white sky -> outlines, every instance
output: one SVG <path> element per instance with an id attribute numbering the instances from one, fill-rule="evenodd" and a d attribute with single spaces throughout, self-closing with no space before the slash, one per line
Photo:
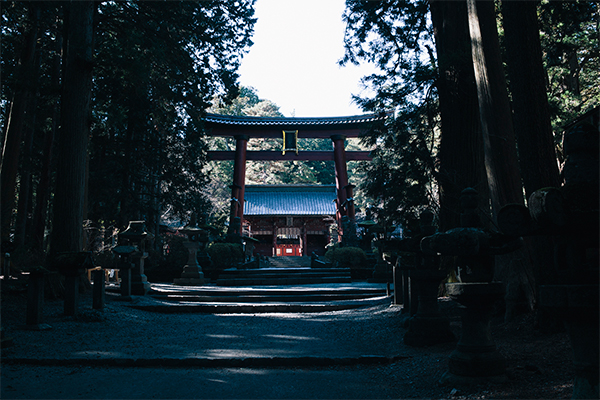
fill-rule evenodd
<path id="1" fill-rule="evenodd" d="M 372 71 L 372 67 L 364 66 L 359 67 L 353 66 L 339 67 L 336 62 L 344 55 L 343 38 L 345 25 L 342 21 L 342 16 L 345 6 L 345 0 L 257 0 L 255 7 L 257 20 L 253 40 L 254 44 L 243 58 L 239 72 L 241 85 L 255 87 L 260 98 L 270 100 L 280 107 L 280 111 L 288 118 L 294 114 L 299 117 L 338 116 L 364 114 L 361 110 L 352 103 L 351 94 L 361 94 L 360 79 Z"/>

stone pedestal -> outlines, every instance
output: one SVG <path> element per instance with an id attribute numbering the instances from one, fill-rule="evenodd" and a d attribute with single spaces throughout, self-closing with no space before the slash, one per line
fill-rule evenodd
<path id="1" fill-rule="evenodd" d="M 367 282 L 374 283 L 384 283 L 389 282 L 392 278 L 391 265 L 380 257 L 374 267 L 373 275 Z"/>
<path id="2" fill-rule="evenodd" d="M 27 292 L 26 328 L 29 330 L 42 330 L 51 329 L 50 325 L 42 324 L 44 300 L 44 272 L 40 271 L 32 271 L 29 276 Z"/>
<path id="3" fill-rule="evenodd" d="M 101 269 L 93 271 L 93 303 L 92 308 L 95 309 L 100 310 L 104 309 L 105 303 L 105 273 L 104 269 Z"/>
<path id="4" fill-rule="evenodd" d="M 497 350 L 491 334 L 491 320 L 494 303 L 503 298 L 504 290 L 502 283 L 498 282 L 488 283 L 452 283 L 446 284 L 448 295 L 462 306 L 462 329 L 461 336 L 456 348 L 449 358 L 449 370 L 442 380 L 448 382 L 457 381 L 490 381 L 501 382 L 506 380 L 506 362 L 504 358 Z"/>
<path id="5" fill-rule="evenodd" d="M 187 263 L 183 268 L 183 273 L 182 271 L 181 277 L 174 280 L 174 284 L 179 285 L 186 285 L 190 286 L 197 285 L 203 285 L 205 282 L 204 275 L 200 266 L 197 261 L 197 253 L 200 247 L 200 242 L 193 242 L 183 242 L 184 246 L 188 249 L 189 255 Z"/>
<path id="6" fill-rule="evenodd" d="M 147 277 L 144 273 L 144 260 L 148 257 L 148 253 L 139 251 L 131 255 L 131 259 L 133 263 L 133 268 L 130 270 L 131 274 L 131 293 L 134 295 L 143 295 L 147 294 L 150 289 L 150 284 L 147 279 Z"/>
<path id="7" fill-rule="evenodd" d="M 82 275 L 85 273 L 86 269 L 90 269 L 95 267 L 91 256 L 91 252 L 66 252 L 57 254 L 51 262 L 52 267 L 57 269 L 61 274 L 65 276 L 65 290 L 64 313 L 68 316 L 73 316 L 77 314 L 79 305 L 79 281 Z"/>
<path id="8" fill-rule="evenodd" d="M 121 295 L 122 299 L 130 299 L 132 294 L 131 289 L 131 271 L 135 265 L 129 260 L 132 254 L 137 251 L 136 247 L 132 246 L 121 245 L 114 248 L 113 251 L 119 258 L 117 264 L 117 268 L 120 272 L 121 278 L 120 287 Z"/>
<path id="9" fill-rule="evenodd" d="M 121 279 L 120 285 L 121 295 L 124 298 L 131 298 L 132 293 L 131 286 L 131 270 L 133 266 L 123 265 L 122 263 L 120 271 Z"/>
<path id="10" fill-rule="evenodd" d="M 599 399 L 599 343 L 600 339 L 599 328 L 599 285 L 542 285 L 540 289 L 540 306 L 550 310 L 561 318 L 565 323 L 573 351 L 573 359 L 575 374 L 572 399 Z"/>
<path id="11" fill-rule="evenodd" d="M 444 317 L 440 314 L 437 302 L 439 286 L 447 275 L 445 271 L 431 270 L 422 270 L 416 269 L 412 271 L 411 279 L 415 286 L 418 294 L 418 307 L 415 315 L 409 319 L 409 327 L 404 337 L 404 343 L 411 346 L 426 346 L 453 341 L 456 339 L 450 328 L 448 319 Z"/>
<path id="12" fill-rule="evenodd" d="M 79 275 L 67 275 L 65 278 L 65 290 L 64 313 L 67 316 L 73 316 L 78 313 L 79 303 Z"/>

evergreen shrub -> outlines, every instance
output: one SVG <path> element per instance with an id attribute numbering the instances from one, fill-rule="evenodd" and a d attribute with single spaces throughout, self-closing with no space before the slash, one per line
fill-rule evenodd
<path id="1" fill-rule="evenodd" d="M 244 258 L 243 249 L 241 244 L 233 243 L 227 243 L 213 242 L 208 245 L 207 250 L 212 262 L 213 267 L 221 270 L 233 267 L 242 262 Z"/>
<path id="2" fill-rule="evenodd" d="M 361 248 L 355 247 L 339 247 L 330 247 L 325 254 L 325 258 L 338 267 L 342 268 L 359 269 L 364 268 L 367 260 L 366 253 Z"/>

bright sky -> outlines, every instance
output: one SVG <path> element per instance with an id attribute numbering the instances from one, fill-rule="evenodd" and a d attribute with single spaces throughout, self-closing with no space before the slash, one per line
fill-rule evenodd
<path id="1" fill-rule="evenodd" d="M 345 0 L 257 0 L 255 7 L 257 20 L 253 40 L 254 44 L 244 58 L 239 70 L 241 85 L 255 87 L 260 98 L 270 100 L 280 107 L 280 111 L 287 117 L 294 115 L 298 117 L 341 116 L 364 114 L 359 108 L 352 103 L 351 94 L 361 94 L 360 78 L 373 71 L 365 66 L 353 66 L 339 67 L 336 62 L 344 55 L 343 38 L 345 25 L 342 21 L 342 16 L 345 6 Z"/>

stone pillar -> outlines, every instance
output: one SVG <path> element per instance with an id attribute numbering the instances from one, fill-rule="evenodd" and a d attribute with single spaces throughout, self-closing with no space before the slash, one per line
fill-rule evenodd
<path id="1" fill-rule="evenodd" d="M 100 310 L 104 309 L 105 303 L 105 273 L 104 269 L 101 269 L 93 271 L 93 309 L 97 309 Z"/>
<path id="2" fill-rule="evenodd" d="M 137 295 L 144 295 L 150 290 L 150 285 L 144 272 L 144 266 L 145 260 L 148 256 L 148 253 L 144 251 L 139 251 L 132 254 L 132 259 L 134 266 L 131 272 L 131 290 L 132 294 Z"/>
<path id="3" fill-rule="evenodd" d="M 57 254 L 50 263 L 53 268 L 58 270 L 61 274 L 65 276 L 65 292 L 64 313 L 68 316 L 73 316 L 77 314 L 79 303 L 79 278 L 85 273 L 86 269 L 90 269 L 95 267 L 91 257 L 91 252 L 66 252 Z"/>
<path id="4" fill-rule="evenodd" d="M 502 382 L 507 378 L 505 374 L 506 361 L 497 350 L 491 334 L 491 319 L 495 302 L 502 299 L 504 292 L 503 284 L 499 282 L 453 283 L 446 284 L 448 295 L 455 301 L 462 305 L 462 327 L 460 340 L 449 358 L 449 370 L 442 380 L 450 382 L 462 381 L 471 382 L 476 382 L 480 379 Z"/>
<path id="5" fill-rule="evenodd" d="M 52 328 L 48 325 L 42 323 L 44 300 L 44 272 L 40 271 L 32 271 L 29 276 L 27 292 L 26 328 L 32 330 L 44 330 Z"/>
<path id="6" fill-rule="evenodd" d="M 244 198 L 245 192 L 246 157 L 248 139 L 250 138 L 246 135 L 235 135 L 236 143 L 233 178 L 233 184 L 238 186 L 237 197 L 233 196 L 232 197 L 238 198 L 239 204 L 237 211 L 237 215 L 243 223 Z"/>
<path id="7" fill-rule="evenodd" d="M 118 259 L 117 264 L 117 269 L 119 270 L 121 278 L 120 286 L 121 294 L 122 299 L 131 299 L 131 270 L 133 267 L 133 263 L 131 263 L 130 258 L 131 254 L 137 250 L 134 246 L 129 246 L 121 245 L 113 248 L 113 252 L 117 255 Z"/>
<path id="8" fill-rule="evenodd" d="M 79 303 L 79 275 L 67 275 L 65 278 L 65 291 L 64 314 L 67 316 L 74 316 L 78 313 Z"/>

